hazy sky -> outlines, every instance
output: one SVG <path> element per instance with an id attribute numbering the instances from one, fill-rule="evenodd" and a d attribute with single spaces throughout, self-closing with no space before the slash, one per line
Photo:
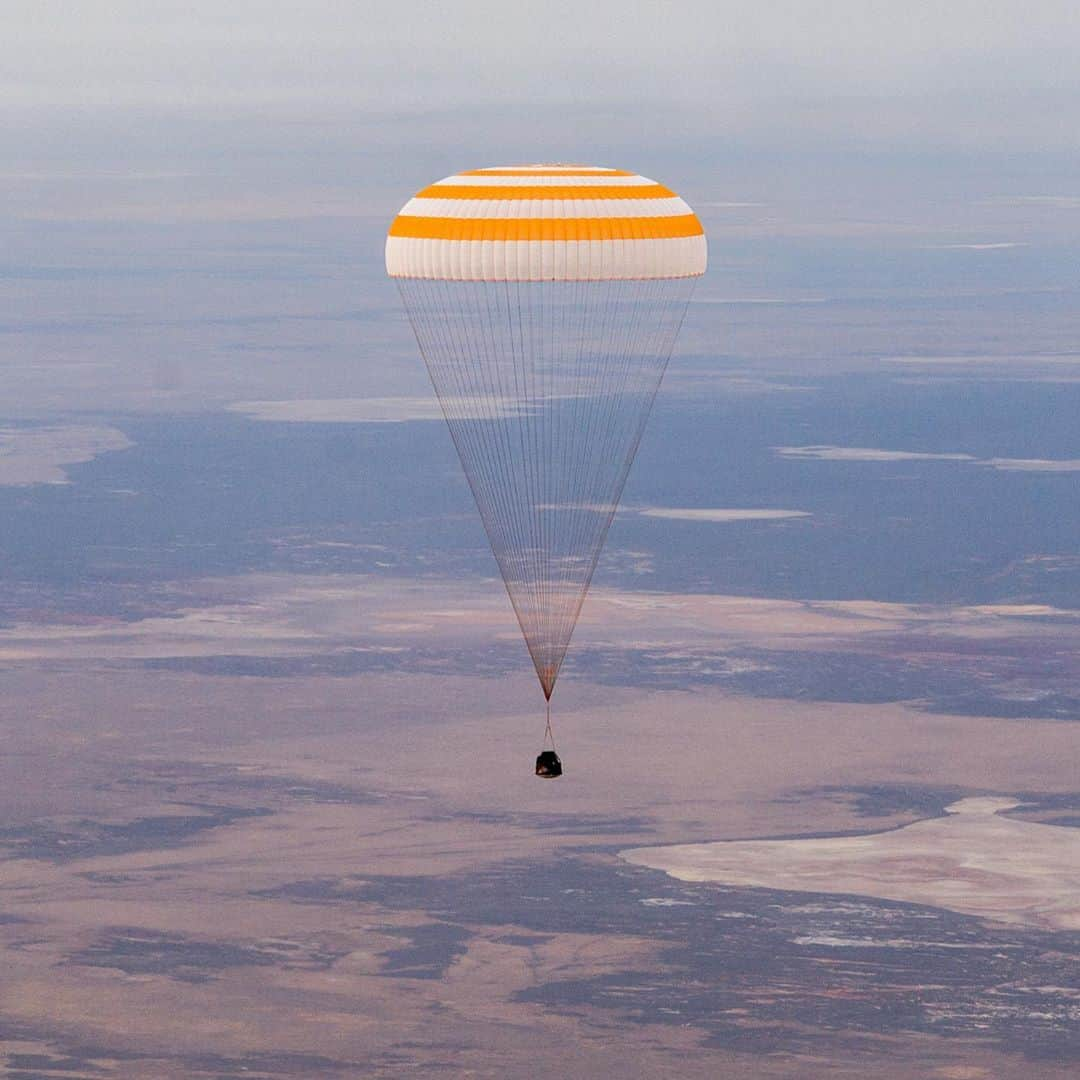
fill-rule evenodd
<path id="1" fill-rule="evenodd" d="M 636 5 L 611 1 L 530 3 L 311 0 L 307 3 L 140 0 L 9 0 L 0 19 L 0 92 L 7 105 L 232 106 L 341 106 L 377 112 L 491 104 L 674 105 L 692 112 L 699 124 L 742 130 L 773 128 L 871 138 L 949 135 L 961 142 L 1014 138 L 1050 148 L 1075 149 L 1080 138 L 1079 20 L 1074 3 L 1057 0 L 954 0 L 947 4 L 917 0 L 782 0 L 767 4 L 742 0 L 700 0 Z"/>
<path id="2" fill-rule="evenodd" d="M 710 271 L 699 300 L 766 304 L 689 319 L 682 339 L 688 351 L 712 356 L 718 339 L 733 356 L 837 364 L 893 355 L 1075 352 L 1075 271 L 1080 232 L 1080 23 L 1073 2 L 970 0 L 936 3 L 869 0 L 690 0 L 662 5 L 554 0 L 545 3 L 222 0 L 12 0 L 0 5 L 0 283 L 0 344 L 3 398 L 27 415 L 77 405 L 170 408 L 266 399 L 424 395 L 428 386 L 382 265 L 386 224 L 412 191 L 462 168 L 517 161 L 583 160 L 633 169 L 670 183 L 700 212 L 710 237 Z M 899 308 L 838 315 L 825 300 L 900 296 L 989 298 L 967 311 L 934 316 L 934 332 Z M 307 349 L 305 364 L 265 362 L 285 349 Z M 74 365 L 59 379 L 50 364 Z"/>

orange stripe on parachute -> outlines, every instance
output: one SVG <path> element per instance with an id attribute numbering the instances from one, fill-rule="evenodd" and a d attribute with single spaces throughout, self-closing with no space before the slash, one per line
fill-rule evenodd
<path id="1" fill-rule="evenodd" d="M 698 216 L 691 214 L 666 217 L 577 218 L 454 218 L 401 215 L 394 220 L 388 233 L 392 237 L 465 241 L 596 241 L 629 239 L 644 240 L 687 237 L 704 234 Z"/>
<path id="2" fill-rule="evenodd" d="M 574 185 L 527 186 L 509 185 L 501 186 L 435 184 L 417 193 L 416 198 L 480 199 L 487 200 L 590 199 L 644 199 L 677 197 L 674 192 L 660 184 L 596 186 Z"/>

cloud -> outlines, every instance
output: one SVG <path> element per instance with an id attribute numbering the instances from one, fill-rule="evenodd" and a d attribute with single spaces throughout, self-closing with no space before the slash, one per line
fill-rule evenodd
<path id="1" fill-rule="evenodd" d="M 629 515 L 662 519 L 698 522 L 725 523 L 747 521 L 767 521 L 808 517 L 813 515 L 806 511 L 781 509 L 699 508 L 680 508 L 623 506 L 618 508 L 618 513 L 625 516 Z M 541 504 L 537 509 L 553 511 L 588 511 L 601 514 L 610 514 L 614 510 L 610 504 L 596 503 Z"/>
<path id="2" fill-rule="evenodd" d="M 987 251 L 1028 247 L 1027 243 L 1021 242 L 1007 241 L 1003 242 L 963 243 L 936 245 L 936 250 Z"/>
<path id="3" fill-rule="evenodd" d="M 436 398 L 385 397 L 381 398 L 304 399 L 268 401 L 241 401 L 228 405 L 229 411 L 240 413 L 254 420 L 274 422 L 333 423 L 389 423 L 419 420 L 434 420 L 444 418 Z"/>
<path id="4" fill-rule="evenodd" d="M 810 517 L 809 512 L 796 510 L 772 509 L 690 508 L 667 508 L 652 507 L 635 511 L 641 516 L 676 520 L 724 523 L 746 521 L 764 521 Z M 627 508 L 627 512 L 634 512 L 632 508 Z"/>
<path id="5" fill-rule="evenodd" d="M 1030 459 L 999 457 L 983 459 L 968 454 L 888 450 L 875 448 L 824 446 L 778 447 L 773 448 L 778 456 L 795 460 L 822 460 L 844 462 L 868 462 L 881 463 L 911 461 L 949 461 L 996 469 L 1000 471 L 1062 473 L 1080 472 L 1080 459 Z"/>
<path id="6" fill-rule="evenodd" d="M 421 421 L 442 421 L 444 417 L 438 398 L 432 397 L 390 397 L 256 401 L 235 402 L 228 406 L 229 411 L 241 413 L 256 421 L 311 423 L 395 423 Z M 512 414 L 512 404 L 507 399 L 478 397 L 443 399 L 457 417 L 469 419 L 487 419 L 507 417 Z"/>
<path id="7" fill-rule="evenodd" d="M 946 453 L 931 453 L 858 447 L 822 446 L 786 447 L 773 447 L 774 451 L 781 457 L 802 460 L 822 460 L 848 462 L 891 462 L 925 460 L 973 462 L 975 458 L 968 454 Z"/>
<path id="8" fill-rule="evenodd" d="M 1080 354 L 1064 353 L 1059 354 L 953 355 L 930 355 L 924 356 L 908 355 L 888 356 L 880 358 L 882 363 L 902 364 L 915 366 L 1006 365 L 1080 364 Z"/>
<path id="9" fill-rule="evenodd" d="M 1056 460 L 1036 459 L 992 458 L 978 463 L 1003 471 L 1042 472 L 1057 473 L 1080 472 L 1080 459 L 1060 459 Z"/>

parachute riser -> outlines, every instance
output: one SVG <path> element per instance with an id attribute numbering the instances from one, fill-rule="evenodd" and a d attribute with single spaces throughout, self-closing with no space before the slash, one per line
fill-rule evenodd
<path id="1" fill-rule="evenodd" d="M 562 764 L 556 750 L 554 737 L 551 724 L 550 701 L 546 705 L 546 723 L 543 747 L 536 760 L 535 771 L 537 776 L 544 778 L 556 778 L 562 774 Z M 550 749 L 547 747 L 550 742 Z"/>

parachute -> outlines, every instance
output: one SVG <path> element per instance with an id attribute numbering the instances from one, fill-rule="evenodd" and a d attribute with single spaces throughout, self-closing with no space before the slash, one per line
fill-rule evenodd
<path id="1" fill-rule="evenodd" d="M 683 200 L 659 183 L 626 171 L 575 165 L 535 165 L 477 169 L 448 177 L 418 192 L 393 220 L 386 243 L 386 272 L 396 280 L 548 705 L 600 554 L 697 278 L 706 270 L 706 241 L 700 221 Z"/>

